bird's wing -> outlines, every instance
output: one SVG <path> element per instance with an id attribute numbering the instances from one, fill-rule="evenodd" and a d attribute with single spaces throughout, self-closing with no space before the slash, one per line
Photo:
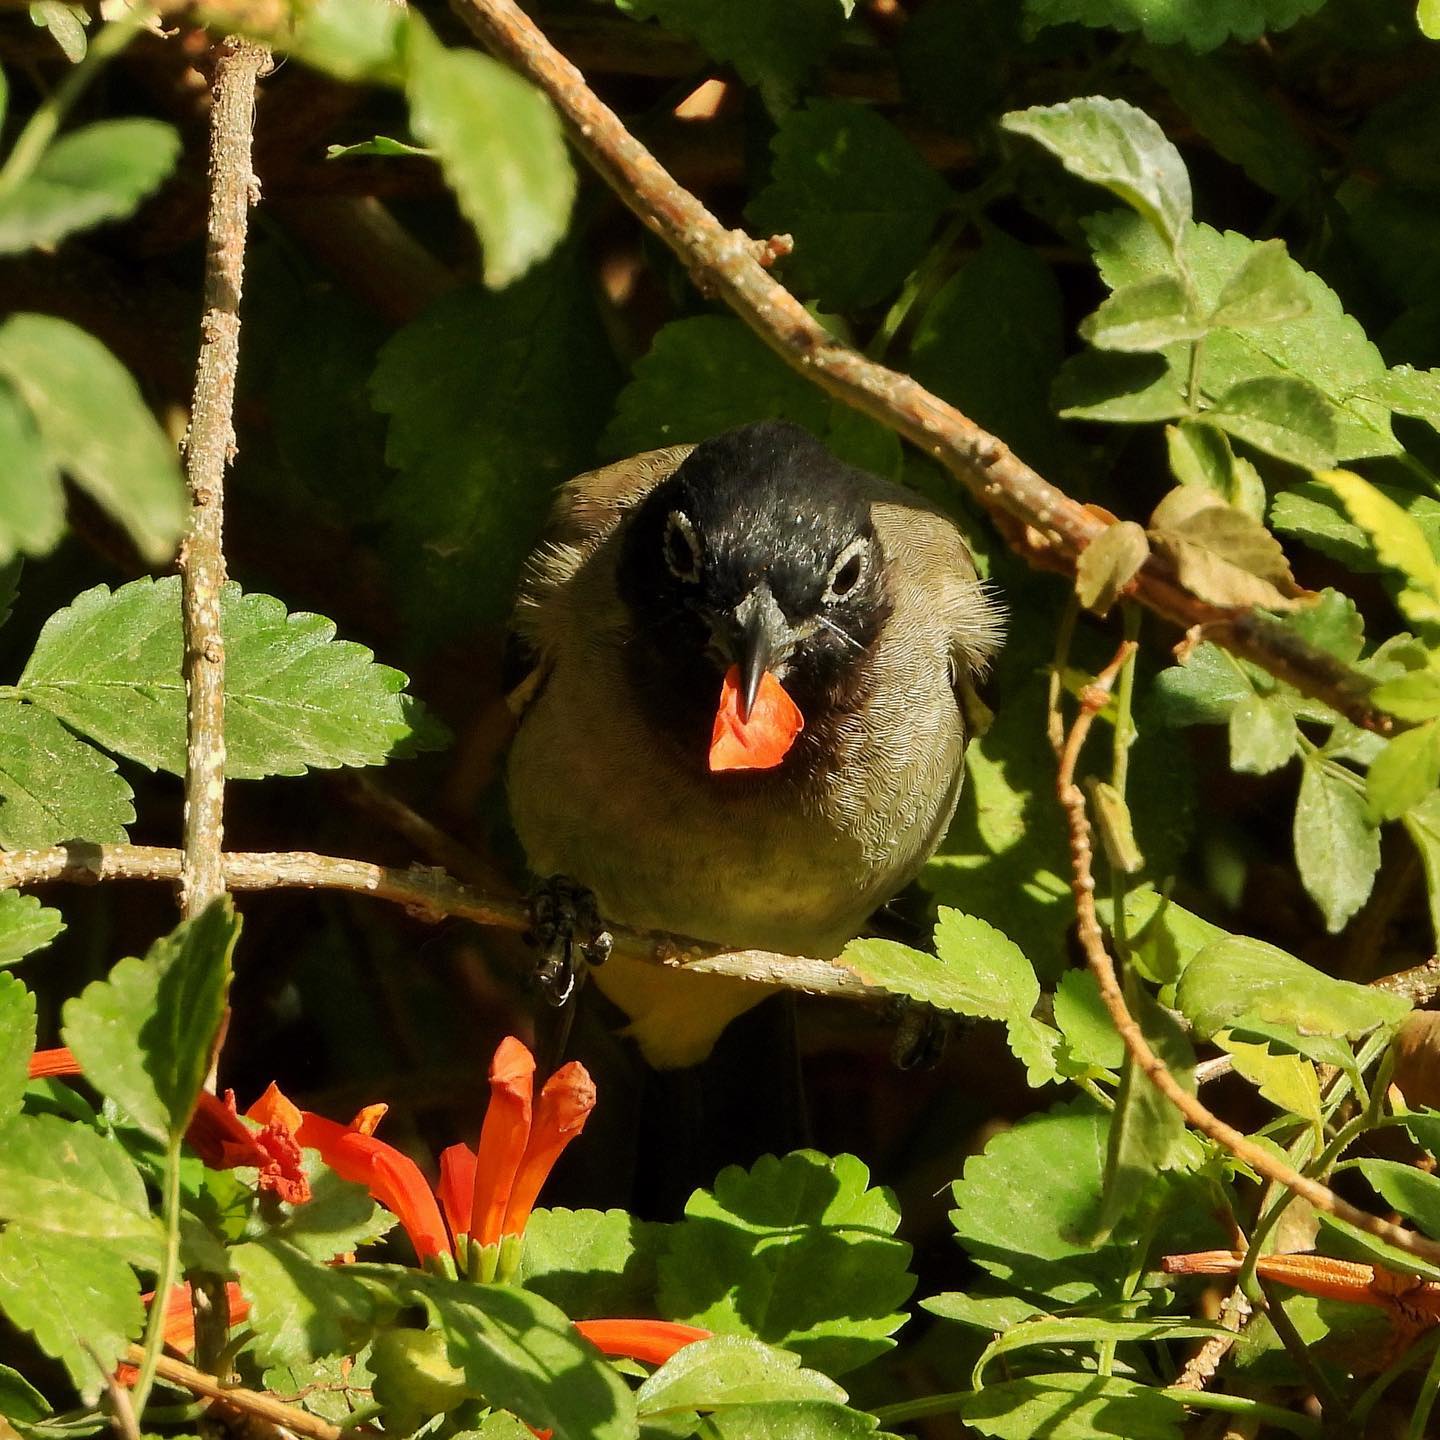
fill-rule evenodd
<path id="1" fill-rule="evenodd" d="M 646 452 L 576 477 L 560 487 L 545 532 L 528 559 L 517 596 L 511 635 L 507 638 L 505 683 L 509 706 L 514 714 L 520 715 L 540 689 L 553 658 L 556 644 L 578 606 L 588 606 L 587 597 L 576 595 L 578 574 L 629 511 L 680 465 L 693 448 L 692 444 Z"/>

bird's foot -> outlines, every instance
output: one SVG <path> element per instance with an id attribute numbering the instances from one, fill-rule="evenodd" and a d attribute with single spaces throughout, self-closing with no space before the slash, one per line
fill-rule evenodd
<path id="1" fill-rule="evenodd" d="M 558 874 L 540 882 L 529 894 L 529 927 L 523 938 L 540 953 L 534 979 L 550 1004 L 557 1007 L 567 1004 L 583 976 L 583 966 L 601 966 L 608 957 L 613 943 L 612 936 L 603 927 L 593 892 L 568 877 Z"/>
<path id="2" fill-rule="evenodd" d="M 930 1006 L 912 1000 L 898 999 L 889 1011 L 889 1017 L 896 1026 L 891 1048 L 891 1060 L 900 1070 L 928 1070 L 934 1068 L 943 1056 L 953 1023 L 953 1017 Z"/>

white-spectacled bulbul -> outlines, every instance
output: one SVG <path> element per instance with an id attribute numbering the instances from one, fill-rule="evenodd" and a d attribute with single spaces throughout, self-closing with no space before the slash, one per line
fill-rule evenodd
<path id="1" fill-rule="evenodd" d="M 1000 642 L 1002 611 L 978 579 L 968 547 L 952 521 L 913 493 L 842 462 L 798 425 L 761 421 L 693 445 L 649 452 L 574 479 L 562 488 L 546 540 L 531 557 L 514 620 L 536 663 L 516 693 L 523 711 L 507 769 L 512 819 L 535 874 L 566 876 L 589 888 L 606 918 L 732 946 L 831 958 L 914 875 L 940 842 L 958 801 L 966 736 L 965 694 Z M 765 996 L 763 986 L 721 977 L 688 975 L 616 957 L 595 972 L 595 983 L 631 1017 L 630 1032 L 654 1066 L 683 1066 L 702 1060 L 727 1022 Z"/>

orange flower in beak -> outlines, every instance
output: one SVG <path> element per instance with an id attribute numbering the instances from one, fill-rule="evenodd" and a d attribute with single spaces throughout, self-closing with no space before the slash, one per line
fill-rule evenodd
<path id="1" fill-rule="evenodd" d="M 769 769 L 778 766 L 805 725 L 802 713 L 778 679 L 767 670 L 761 678 L 752 705 L 745 707 L 739 667 L 732 665 L 725 676 L 713 729 L 708 765 L 712 772 L 741 769 Z"/>

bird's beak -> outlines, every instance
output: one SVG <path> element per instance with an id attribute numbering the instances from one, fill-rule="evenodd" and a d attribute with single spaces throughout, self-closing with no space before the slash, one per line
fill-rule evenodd
<path id="1" fill-rule="evenodd" d="M 787 658 L 795 644 L 794 632 L 766 582 L 762 580 L 732 613 L 737 641 L 735 658 L 740 674 L 738 705 L 741 722 L 748 722 L 764 676 Z"/>

